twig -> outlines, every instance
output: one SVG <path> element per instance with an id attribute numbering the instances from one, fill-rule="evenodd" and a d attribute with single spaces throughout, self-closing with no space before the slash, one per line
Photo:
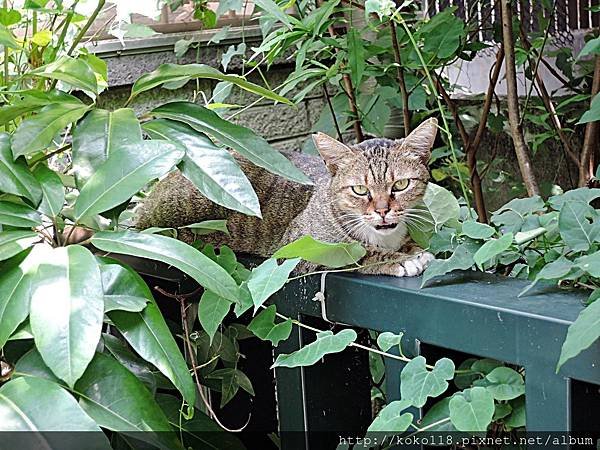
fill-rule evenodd
<path id="1" fill-rule="evenodd" d="M 579 178 L 578 183 L 580 187 L 584 187 L 594 175 L 594 148 L 598 148 L 599 123 L 597 121 L 587 123 L 585 130 L 584 140 L 580 157 L 579 172 Z M 593 99 L 600 91 L 600 56 L 596 56 L 595 67 L 591 90 L 591 98 Z"/>
<path id="2" fill-rule="evenodd" d="M 404 136 L 407 137 L 411 130 L 410 124 L 411 120 L 409 106 L 409 97 L 406 86 L 402 64 L 400 51 L 397 36 L 396 26 L 394 21 L 390 20 L 391 37 L 394 51 L 394 55 L 397 66 L 397 77 L 402 99 L 402 107 L 404 130 Z"/>
<path id="3" fill-rule="evenodd" d="M 482 188 L 482 180 L 477 168 L 477 153 L 485 131 L 487 127 L 487 122 L 492 103 L 496 85 L 498 81 L 504 55 L 504 46 L 501 44 L 496 56 L 495 64 L 490 78 L 479 124 L 474 137 L 466 148 L 467 164 L 470 172 L 471 186 L 473 191 L 476 209 L 480 222 L 484 223 L 488 223 L 487 210 L 485 204 Z"/>
<path id="4" fill-rule="evenodd" d="M 323 93 L 328 105 L 330 111 L 332 116 L 333 121 L 336 131 L 338 139 L 341 143 L 345 143 L 343 141 L 343 136 L 337 120 L 336 114 L 327 89 L 326 85 L 322 86 Z"/>
<path id="5" fill-rule="evenodd" d="M 97 6 L 91 15 L 86 23 L 83 27 L 78 34 L 70 47 L 67 52 L 67 56 L 71 56 L 74 51 L 89 29 L 94 22 L 98 15 L 101 11 L 105 4 L 106 0 L 99 0 Z"/>
<path id="6" fill-rule="evenodd" d="M 532 166 L 529 154 L 529 149 L 525 140 L 520 122 L 520 117 L 516 76 L 515 51 L 513 38 L 512 15 L 512 0 L 500 0 L 501 9 L 503 40 L 505 56 L 508 110 L 509 120 L 514 147 L 522 177 L 529 196 L 539 195 L 539 187 Z"/>

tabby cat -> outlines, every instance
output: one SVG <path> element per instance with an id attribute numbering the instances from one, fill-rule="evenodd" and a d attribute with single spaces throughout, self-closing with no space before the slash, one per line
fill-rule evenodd
<path id="1" fill-rule="evenodd" d="M 407 223 L 421 220 L 420 211 L 414 207 L 422 200 L 429 178 L 428 161 L 437 130 L 437 121 L 429 118 L 403 140 L 369 139 L 357 145 L 348 146 L 322 133 L 313 135 L 314 142 L 322 158 L 297 152 L 287 155 L 291 161 L 312 179 L 314 186 L 303 185 L 284 179 L 235 156 L 257 192 L 263 215 L 262 219 L 225 209 L 205 199 L 192 184 L 178 172 L 174 172 L 158 183 L 142 207 L 137 223 L 138 228 L 159 227 L 177 227 L 209 219 L 227 218 L 230 236 L 218 232 L 203 238 L 216 245 L 227 245 L 235 251 L 267 257 L 280 247 L 305 235 L 327 242 L 360 242 L 367 250 L 366 256 L 360 261 L 363 273 L 399 276 L 415 276 L 421 274 L 433 256 L 419 248 L 407 235 Z M 195 240 L 190 231 L 183 228 L 179 238 L 189 242 Z M 316 266 L 305 263 L 300 270 L 305 271 L 315 270 Z"/>

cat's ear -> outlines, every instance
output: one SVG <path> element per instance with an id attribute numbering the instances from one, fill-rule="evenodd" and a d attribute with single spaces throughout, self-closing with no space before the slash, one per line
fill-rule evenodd
<path id="1" fill-rule="evenodd" d="M 402 143 L 402 147 L 410 152 L 410 154 L 416 156 L 426 163 L 429 159 L 432 147 L 436 137 L 438 126 L 437 118 L 430 118 L 422 123 L 405 138 Z"/>
<path id="2" fill-rule="evenodd" d="M 333 138 L 323 133 L 320 132 L 312 135 L 313 140 L 316 147 L 331 174 L 333 175 L 342 162 L 347 159 L 352 157 L 354 153 L 349 147 Z"/>

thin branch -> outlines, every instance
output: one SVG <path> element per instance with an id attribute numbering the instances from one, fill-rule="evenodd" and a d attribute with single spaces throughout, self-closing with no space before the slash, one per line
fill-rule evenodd
<path id="1" fill-rule="evenodd" d="M 328 91 L 326 85 L 322 86 L 323 93 L 328 105 L 330 111 L 332 116 L 333 121 L 336 131 L 338 140 L 342 143 L 344 143 L 343 141 L 343 137 L 336 115 L 335 110 L 331 101 L 331 99 Z"/>
<path id="2" fill-rule="evenodd" d="M 411 120 L 409 106 L 409 97 L 406 86 L 402 64 L 400 51 L 397 36 L 396 26 L 394 21 L 390 20 L 391 37 L 394 51 L 394 55 L 397 67 L 397 77 L 402 99 L 402 107 L 404 130 L 404 136 L 407 137 L 411 130 L 411 125 L 410 127 Z"/>
<path id="3" fill-rule="evenodd" d="M 529 196 L 540 195 L 539 187 L 532 166 L 529 154 L 529 149 L 524 137 L 523 131 L 520 122 L 520 115 L 518 98 L 517 81 L 515 58 L 515 51 L 513 37 L 512 14 L 512 0 L 501 0 L 502 30 L 505 56 L 508 110 L 509 120 L 513 142 L 521 174 L 527 191 Z"/>
<path id="4" fill-rule="evenodd" d="M 580 158 L 579 173 L 579 178 L 578 183 L 580 187 L 586 186 L 588 182 L 594 175 L 594 167 L 595 163 L 594 158 L 594 148 L 598 149 L 598 142 L 600 125 L 597 121 L 587 123 L 584 137 L 584 141 Z M 596 56 L 595 67 L 591 90 L 591 98 L 593 99 L 600 91 L 600 56 Z"/>

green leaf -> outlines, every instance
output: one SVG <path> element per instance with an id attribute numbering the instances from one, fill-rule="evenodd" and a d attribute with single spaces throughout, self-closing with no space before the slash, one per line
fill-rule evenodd
<path id="1" fill-rule="evenodd" d="M 272 295 L 280 289 L 287 282 L 289 275 L 300 261 L 298 258 L 285 261 L 280 265 L 277 264 L 277 260 L 273 258 L 269 258 L 260 265 L 252 270 L 250 277 L 247 282 L 247 285 L 252 297 L 253 303 L 255 307 L 255 311 Z"/>
<path id="2" fill-rule="evenodd" d="M 361 82 L 365 68 L 366 61 L 365 52 L 361 35 L 359 31 L 355 28 L 351 28 L 346 35 L 348 47 L 348 59 L 350 68 L 351 78 L 355 86 L 359 86 Z"/>
<path id="3" fill-rule="evenodd" d="M 580 59 L 585 56 L 592 54 L 600 55 L 600 35 L 587 41 L 577 58 Z"/>
<path id="4" fill-rule="evenodd" d="M 140 141 L 140 142 L 121 147 L 118 152 L 111 154 L 92 176 L 81 190 L 74 209 L 76 220 L 106 211 L 128 200 L 149 182 L 166 174 L 183 158 L 184 152 L 180 147 L 165 141 Z"/>
<path id="5" fill-rule="evenodd" d="M 45 431 L 69 431 L 88 432 L 85 437 L 85 447 L 92 449 L 111 449 L 110 443 L 97 424 L 82 409 L 73 396 L 56 384 L 40 378 L 28 377 L 22 377 L 11 381 L 0 387 L 0 415 L 3 419 L 0 423 L 0 431 Z M 48 433 L 43 436 L 39 435 L 38 439 L 44 441 L 44 448 L 65 448 L 65 438 Z M 84 444 L 80 440 L 79 445 Z"/>
<path id="6" fill-rule="evenodd" d="M 9 48 L 18 49 L 20 48 L 11 31 L 4 25 L 0 25 L 0 45 L 5 46 Z"/>
<path id="7" fill-rule="evenodd" d="M 444 260 L 433 260 L 424 272 L 421 287 L 425 286 L 428 281 L 434 278 L 455 270 L 466 270 L 471 268 L 474 263 L 473 257 L 478 249 L 478 245 L 468 242 L 459 245 L 448 259 Z"/>
<path id="8" fill-rule="evenodd" d="M 6 201 L 0 201 L 0 225 L 6 225 L 15 227 L 30 228 L 38 226 L 42 223 L 41 217 L 37 211 L 26 205 L 14 203 Z"/>
<path id="9" fill-rule="evenodd" d="M 78 188 L 82 188 L 99 167 L 107 160 L 110 155 L 120 152 L 123 147 L 136 144 L 142 141 L 142 133 L 140 125 L 133 110 L 128 108 L 123 108 L 111 112 L 103 109 L 94 109 L 76 126 L 73 132 L 73 148 L 72 152 L 73 170 Z"/>
<path id="10" fill-rule="evenodd" d="M 154 373 L 156 369 L 148 363 L 137 356 L 128 348 L 126 343 L 115 336 L 103 333 L 102 337 L 102 341 L 104 345 L 104 353 L 112 356 L 120 363 L 132 373 L 155 395 L 157 386 L 157 380 Z"/>
<path id="11" fill-rule="evenodd" d="M 428 183 L 423 199 L 423 202 L 431 216 L 434 222 L 435 228 L 437 230 L 445 223 L 452 219 L 459 219 L 460 215 L 460 207 L 457 200 L 451 192 L 444 188 L 432 183 Z"/>
<path id="12" fill-rule="evenodd" d="M 289 367 L 287 368 L 311 366 L 316 363 L 327 354 L 337 353 L 342 351 L 357 339 L 357 335 L 355 331 L 351 329 L 345 329 L 335 334 L 330 331 L 325 331 L 317 334 L 316 341 L 313 342 L 290 354 L 282 354 L 278 355 L 276 360 L 272 367 Z"/>
<path id="13" fill-rule="evenodd" d="M 240 387 L 253 396 L 255 395 L 251 382 L 243 372 L 235 368 L 226 368 L 222 369 L 219 369 L 211 373 L 206 377 L 209 379 L 221 379 L 221 400 L 220 407 L 223 408 L 237 393 Z"/>
<path id="14" fill-rule="evenodd" d="M 599 227 L 595 227 L 589 222 L 588 218 L 594 211 L 592 207 L 586 203 L 578 201 L 566 202 L 561 208 L 559 216 L 559 228 L 561 237 L 570 248 L 575 251 L 587 251 L 594 241 L 598 234 Z"/>
<path id="15" fill-rule="evenodd" d="M 42 191 L 39 183 L 30 171 L 25 161 L 21 159 L 14 161 L 10 146 L 9 135 L 5 133 L 0 133 L 0 191 L 11 194 L 24 197 L 30 201 L 32 205 L 37 206 L 40 202 L 42 198 Z"/>
<path id="16" fill-rule="evenodd" d="M 59 176 L 52 170 L 43 164 L 38 164 L 33 172 L 34 177 L 40 184 L 42 192 L 42 200 L 38 208 L 40 212 L 51 218 L 56 218 L 60 213 L 63 207 L 65 200 L 65 188 Z"/>
<path id="17" fill-rule="evenodd" d="M 20 358 L 15 365 L 15 377 L 19 376 L 40 378 L 52 382 L 61 386 L 66 387 L 66 384 L 55 376 L 51 370 L 47 367 L 38 351 L 34 347 Z"/>
<path id="18" fill-rule="evenodd" d="M 488 383 L 485 387 L 492 395 L 495 399 L 500 401 L 513 399 L 525 393 L 525 385 L 522 375 L 508 367 L 497 367 L 488 374 L 485 379 Z"/>
<path id="19" fill-rule="evenodd" d="M 410 402 L 403 399 L 399 400 L 393 401 L 385 406 L 379 413 L 368 428 L 367 432 L 391 432 L 400 434 L 407 430 L 412 423 L 413 419 L 413 413 L 402 413 L 403 411 L 411 406 Z"/>
<path id="20" fill-rule="evenodd" d="M 5 26 L 8 27 L 16 24 L 20 21 L 22 17 L 19 11 L 15 9 L 1 8 L 0 11 L 0 23 Z"/>
<path id="21" fill-rule="evenodd" d="M 27 317 L 29 313 L 31 278 L 31 273 L 35 268 L 35 264 L 31 263 L 33 258 L 28 258 L 29 255 L 19 255 L 13 260 L 9 261 L 3 266 L 0 275 L 0 348 L 4 347 L 4 345 L 18 327 Z"/>
<path id="22" fill-rule="evenodd" d="M 81 376 L 92 358 L 100 338 L 103 319 L 103 295 L 101 275 L 95 257 L 85 248 L 78 245 L 51 249 L 42 257 L 37 272 L 32 281 L 30 322 L 36 346 L 45 362 L 55 375 L 72 387 Z"/>
<path id="23" fill-rule="evenodd" d="M 428 397 L 437 397 L 447 390 L 448 386 L 447 380 L 451 379 L 454 375 L 454 364 L 449 358 L 443 358 L 438 360 L 431 371 L 426 368 L 426 359 L 422 356 L 417 356 L 410 361 L 403 369 L 401 373 L 401 398 L 409 402 L 414 406 L 421 407 L 426 403 Z"/>
<path id="24" fill-rule="evenodd" d="M 293 29 L 292 21 L 297 22 L 295 18 L 287 14 L 272 0 L 255 0 L 255 5 L 282 23 L 289 29 Z"/>
<path id="25" fill-rule="evenodd" d="M 89 107 L 83 104 L 69 103 L 54 103 L 46 106 L 40 110 L 38 114 L 21 122 L 19 126 L 12 136 L 12 151 L 14 158 L 24 155 L 28 155 L 35 152 L 46 150 L 51 144 L 56 135 L 64 129 L 67 125 L 80 119 L 87 111 Z"/>
<path id="26" fill-rule="evenodd" d="M 101 263 L 100 267 L 104 297 L 104 312 L 116 310 L 122 310 L 132 312 L 138 312 L 143 310 L 152 298 L 145 283 L 130 270 L 116 263 Z"/>
<path id="27" fill-rule="evenodd" d="M 600 251 L 593 252 L 594 253 L 580 257 L 575 262 L 576 266 L 590 275 L 597 278 L 600 278 Z"/>
<path id="28" fill-rule="evenodd" d="M 153 234 L 146 234 L 126 231 L 124 232 L 99 232 L 95 234 L 91 241 L 94 246 L 104 251 L 125 254 L 161 261 L 177 268 L 193 278 L 202 286 L 231 301 L 237 301 L 239 290 L 236 282 L 224 269 L 196 249 L 178 240 L 165 236 Z"/>
<path id="29" fill-rule="evenodd" d="M 435 404 L 429 409 L 419 424 L 421 428 L 427 427 L 427 430 L 431 432 L 453 432 L 457 431 L 456 429 L 450 420 L 450 416 L 449 403 L 451 399 L 450 397 L 446 397 Z"/>
<path id="30" fill-rule="evenodd" d="M 306 235 L 301 238 L 286 245 L 275 252 L 272 258 L 301 258 L 305 260 L 325 267 L 336 268 L 356 264 L 365 256 L 366 251 L 358 242 L 350 243 L 331 243 L 319 241 L 308 235 Z"/>
<path id="31" fill-rule="evenodd" d="M 271 305 L 256 316 L 253 319 L 247 327 L 253 334 L 262 340 L 268 340 L 272 342 L 273 346 L 277 347 L 280 341 L 288 339 L 292 330 L 292 322 L 290 318 L 280 323 L 275 324 L 276 310 L 275 305 Z"/>
<path id="32" fill-rule="evenodd" d="M 62 81 L 74 88 L 82 90 L 94 97 L 98 92 L 98 86 L 96 76 L 90 66 L 82 59 L 73 58 L 66 56 L 62 56 L 53 62 L 28 72 L 28 76 L 39 77 Z"/>
<path id="33" fill-rule="evenodd" d="M 462 234 L 463 234 L 473 239 L 487 239 L 495 234 L 495 229 L 489 225 L 473 221 L 474 220 L 469 220 L 462 223 Z"/>
<path id="34" fill-rule="evenodd" d="M 397 346 L 401 347 L 402 339 L 404 333 L 395 334 L 390 332 L 382 332 L 377 338 L 377 344 L 382 351 L 386 352 L 393 347 Z"/>
<path id="35" fill-rule="evenodd" d="M 189 229 L 196 235 L 205 235 L 210 234 L 216 232 L 221 232 L 230 235 L 227 226 L 227 220 L 223 219 L 217 220 L 210 220 L 202 221 L 197 223 L 186 225 L 179 228 L 184 228 Z"/>
<path id="36" fill-rule="evenodd" d="M 600 336 L 600 301 L 594 301 L 582 311 L 574 322 L 569 326 L 566 338 L 562 346 L 561 352 L 557 367 L 557 372 L 563 364 L 570 359 L 576 356 L 581 352 L 593 344 Z"/>
<path id="37" fill-rule="evenodd" d="M 39 240 L 37 233 L 30 231 L 13 230 L 9 231 L 0 231 L 0 262 L 16 255 L 29 247 Z"/>
<path id="38" fill-rule="evenodd" d="M 493 396 L 483 387 L 473 387 L 455 395 L 450 399 L 449 406 L 451 421 L 458 431 L 478 432 L 486 431 L 492 420 L 495 408 Z"/>
<path id="39" fill-rule="evenodd" d="M 154 399 L 150 391 L 130 372 L 112 357 L 100 353 L 96 353 L 87 371 L 77 383 L 75 389 L 80 395 L 79 403 L 83 409 L 98 425 L 109 430 L 126 433 L 131 432 L 133 437 L 146 441 L 164 450 L 182 449 L 181 443 L 177 439 L 166 417 Z"/>
<path id="40" fill-rule="evenodd" d="M 185 123 L 164 119 L 159 119 L 144 124 L 144 129 L 151 137 L 174 141 L 186 148 L 186 153 L 179 167 L 183 175 L 193 183 L 202 195 L 217 204 L 247 214 L 261 217 L 259 201 L 249 181 L 231 154 L 225 149 L 215 146 L 207 136 L 195 130 Z"/>
<path id="41" fill-rule="evenodd" d="M 485 242 L 477 251 L 473 256 L 474 263 L 481 269 L 484 264 L 502 253 L 509 248 L 513 240 L 513 233 L 507 233 L 496 239 L 491 239 Z"/>
<path id="42" fill-rule="evenodd" d="M 232 306 L 232 302 L 208 290 L 205 290 L 200 300 L 198 308 L 198 317 L 202 328 L 206 331 L 209 336 L 209 343 L 211 343 L 215 333 L 225 317 L 229 312 Z"/>
<path id="43" fill-rule="evenodd" d="M 247 91 L 266 98 L 283 103 L 292 104 L 289 100 L 276 94 L 269 90 L 255 84 L 248 82 L 245 78 L 235 75 L 224 74 L 212 67 L 202 64 L 190 64 L 186 65 L 168 64 L 163 64 L 155 70 L 140 77 L 134 84 L 131 91 L 130 100 L 141 93 L 167 83 L 188 81 L 196 78 L 209 79 L 224 81 L 228 81 Z"/>
<path id="44" fill-rule="evenodd" d="M 512 414 L 503 421 L 506 426 L 513 428 L 518 428 L 526 426 L 526 417 L 525 398 L 526 397 L 522 396 L 510 402 L 512 409 Z"/>
<path id="45" fill-rule="evenodd" d="M 519 293 L 519 297 L 525 294 L 530 290 L 541 280 L 558 280 L 570 273 L 574 266 L 574 263 L 564 257 L 561 257 L 543 267 L 537 274 L 534 281 L 532 283 Z"/>
<path id="46" fill-rule="evenodd" d="M 422 36 L 425 36 L 423 50 L 436 56 L 440 59 L 444 59 L 452 57 L 459 48 L 465 34 L 463 21 L 454 15 L 452 10 L 448 9 L 433 17 L 421 27 L 419 31 Z"/>
<path id="47" fill-rule="evenodd" d="M 203 412 L 197 409 L 195 410 L 193 419 L 182 418 L 180 413 L 181 401 L 172 395 L 158 394 L 155 399 L 166 415 L 172 427 L 178 431 L 183 431 L 183 441 L 186 448 L 214 450 L 224 449 L 231 450 L 245 450 L 244 446 L 234 433 L 228 433 L 219 426 Z"/>
<path id="48" fill-rule="evenodd" d="M 580 188 L 567 191 L 562 194 L 550 197 L 549 202 L 553 209 L 560 211 L 565 204 L 575 202 L 587 204 L 600 197 L 600 189 L 595 188 L 591 189 L 586 187 L 584 188 Z"/>
<path id="49" fill-rule="evenodd" d="M 600 94 L 596 94 L 596 95 L 591 102 L 590 109 L 585 112 L 577 123 L 580 124 L 592 122 L 600 120 Z"/>
<path id="50" fill-rule="evenodd" d="M 199 132 L 204 132 L 213 136 L 222 143 L 231 147 L 253 163 L 285 178 L 304 184 L 312 184 L 309 178 L 297 168 L 284 156 L 272 147 L 262 138 L 249 129 L 232 123 L 221 118 L 214 112 L 199 105 L 187 102 L 173 102 L 160 106 L 152 111 L 153 115 L 186 123 Z"/>

